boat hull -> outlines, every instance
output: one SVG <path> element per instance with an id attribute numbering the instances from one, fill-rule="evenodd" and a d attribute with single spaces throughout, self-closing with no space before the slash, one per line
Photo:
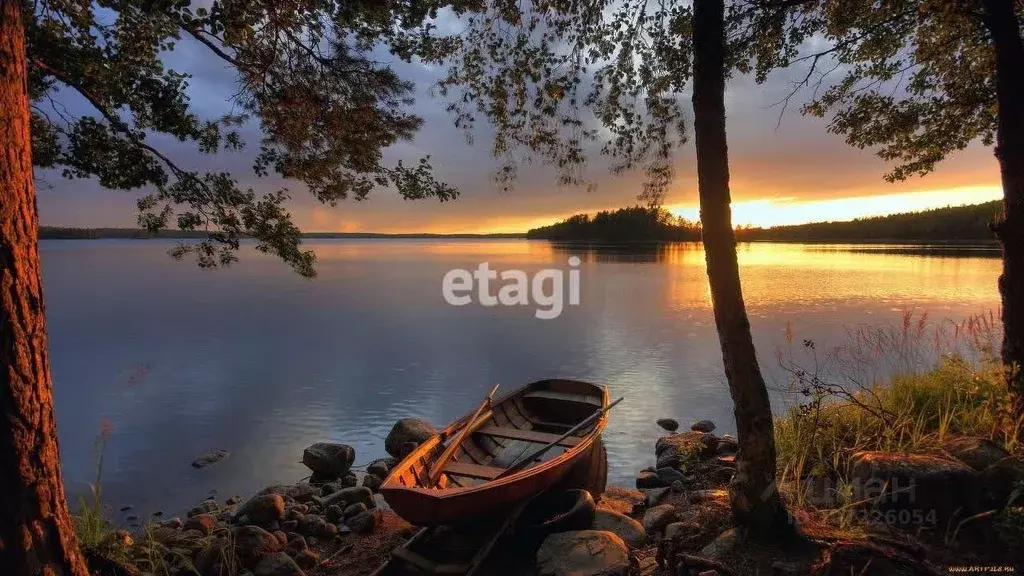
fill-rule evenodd
<path id="1" fill-rule="evenodd" d="M 443 451 L 445 441 L 450 440 L 469 420 L 468 414 L 425 442 L 398 464 L 379 489 L 387 503 L 399 516 L 416 525 L 426 526 L 457 523 L 474 518 L 498 514 L 559 483 L 574 467 L 586 465 L 591 458 L 597 457 L 600 445 L 597 441 L 606 423 L 607 415 L 603 413 L 583 435 L 571 438 L 572 442 L 558 455 L 519 471 L 466 486 L 459 485 L 460 476 L 445 475 L 438 486 L 426 487 L 423 480 L 437 454 Z M 535 443 L 525 445 L 524 453 L 530 454 L 533 448 L 545 446 L 543 442 L 557 434 L 537 432 L 541 425 L 527 418 L 501 418 L 502 411 L 509 412 L 510 405 L 528 416 L 532 416 L 530 392 L 560 394 L 568 398 L 577 397 L 583 400 L 564 400 L 575 404 L 559 404 L 557 400 L 543 400 L 548 403 L 532 404 L 538 412 L 557 415 L 569 413 L 584 414 L 587 409 L 579 404 L 592 403 L 592 413 L 608 405 L 608 394 L 604 388 L 578 381 L 557 380 L 536 382 L 525 386 L 494 403 L 494 413 L 483 432 L 478 433 L 476 443 L 488 445 L 478 437 L 487 437 L 487 430 L 507 431 L 515 424 L 523 436 Z M 490 471 L 501 457 L 489 455 L 492 461 L 476 456 Z M 571 416 L 562 425 L 569 429 L 572 422 L 583 421 L 583 417 Z M 468 449 L 460 458 L 467 463 L 474 454 Z"/>

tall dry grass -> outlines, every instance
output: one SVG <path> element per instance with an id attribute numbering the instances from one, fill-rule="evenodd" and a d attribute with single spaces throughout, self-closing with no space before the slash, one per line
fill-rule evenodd
<path id="1" fill-rule="evenodd" d="M 844 343 L 824 350 L 811 340 L 798 341 L 790 326 L 787 330 L 787 346 L 778 350 L 778 359 L 788 378 L 781 391 L 798 401 L 775 421 L 780 484 L 783 492 L 796 507 L 813 506 L 808 497 L 807 477 L 827 477 L 833 482 L 840 505 L 848 504 L 845 477 L 846 460 L 855 450 L 938 452 L 951 437 L 968 435 L 990 439 L 1012 453 L 1024 453 L 1024 418 L 1014 410 L 1014 399 L 1007 387 L 1005 370 L 997 357 L 1002 327 L 996 313 L 979 314 L 958 322 L 947 321 L 933 322 L 927 315 L 906 311 L 900 323 L 878 326 L 859 326 L 848 329 Z"/>

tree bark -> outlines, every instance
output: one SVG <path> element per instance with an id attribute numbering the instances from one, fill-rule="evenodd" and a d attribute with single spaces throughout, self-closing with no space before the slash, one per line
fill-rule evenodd
<path id="1" fill-rule="evenodd" d="M 984 22 L 995 48 L 996 62 L 996 91 L 998 111 L 996 156 L 999 162 L 1003 192 L 1003 215 L 994 227 L 1002 246 L 1003 270 L 999 279 L 1004 335 L 1001 351 L 1002 361 L 1010 370 L 1007 382 L 1018 395 L 1020 409 L 1024 410 L 1024 295 L 1024 47 L 1013 0 L 983 0 Z"/>
<path id="2" fill-rule="evenodd" d="M 77 542 L 67 505 L 60 471 L 58 445 L 52 405 L 52 394 L 38 252 L 38 224 L 32 167 L 26 59 L 21 0 L 0 0 L 0 419 L 0 574 L 16 576 L 55 575 L 86 576 L 87 572 Z"/>
<path id="3" fill-rule="evenodd" d="M 772 415 L 767 390 L 758 365 L 742 294 L 734 233 L 731 217 L 725 107 L 725 37 L 723 0 L 695 0 L 693 9 L 694 63 L 693 108 L 702 232 L 714 314 L 722 352 L 725 371 L 733 403 L 738 435 L 737 471 L 730 486 L 730 497 L 734 515 L 750 536 L 774 538 L 790 532 L 791 524 L 776 487 L 776 456 Z"/>

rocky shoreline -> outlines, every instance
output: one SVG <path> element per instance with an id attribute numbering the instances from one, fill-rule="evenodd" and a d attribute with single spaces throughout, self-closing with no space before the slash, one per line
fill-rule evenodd
<path id="1" fill-rule="evenodd" d="M 361 479 L 352 469 L 356 453 L 349 445 L 317 442 L 304 450 L 302 463 L 312 471 L 308 481 L 267 487 L 249 498 L 208 499 L 189 510 L 185 517 L 148 525 L 137 534 L 116 530 L 100 549 L 86 552 L 98 564 L 117 567 L 105 573 L 180 576 L 367 576 L 417 530 L 385 507 L 376 490 L 399 459 L 436 432 L 430 424 L 413 418 L 397 421 L 384 443 L 390 456 L 368 464 Z M 841 553 L 832 545 L 798 553 L 745 554 L 742 563 L 735 558 L 744 536 L 734 525 L 726 487 L 736 470 L 737 440 L 726 434 L 717 437 L 712 421 L 695 422 L 683 433 L 674 419 L 661 419 L 656 423 L 667 432 L 655 441 L 654 465 L 638 472 L 634 487 L 611 487 L 595 498 L 588 516 L 568 530 L 546 535 L 534 550 L 520 552 L 530 560 L 500 573 L 551 576 L 673 575 L 726 576 L 741 573 L 734 566 L 752 562 L 754 572 L 773 574 L 847 573 L 844 569 L 861 566 L 865 574 L 922 573 L 928 561 L 908 554 L 904 546 L 846 541 Z M 862 491 L 854 497 L 878 497 L 899 517 L 907 507 L 901 499 L 883 491 L 912 483 L 916 491 L 910 505 L 936 510 L 936 524 L 967 509 L 973 511 L 1006 497 L 1024 477 L 1024 463 L 986 440 L 962 438 L 951 443 L 943 455 L 897 455 L 882 453 L 850 454 L 852 475 Z M 816 508 L 827 509 L 837 490 L 822 478 L 807 478 L 808 494 L 817 493 Z M 805 513 L 801 524 L 815 525 Z M 873 486 L 882 491 L 878 496 L 868 492 Z"/>

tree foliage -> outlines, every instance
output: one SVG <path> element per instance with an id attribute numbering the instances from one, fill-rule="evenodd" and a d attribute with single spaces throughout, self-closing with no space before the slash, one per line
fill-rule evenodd
<path id="1" fill-rule="evenodd" d="M 529 230 L 526 238 L 566 241 L 638 242 L 681 241 L 700 241 L 700 225 L 675 216 L 665 209 L 654 209 L 643 206 L 634 206 L 611 211 L 600 211 L 592 217 L 587 214 L 578 214 L 553 224 Z"/>
<path id="2" fill-rule="evenodd" d="M 995 52 L 983 20 L 982 0 L 891 0 L 879 3 L 868 0 L 782 0 L 787 6 L 755 12 L 752 25 L 763 32 L 751 48 L 758 56 L 757 77 L 762 80 L 770 69 L 800 64 L 806 70 L 794 84 L 791 98 L 803 88 L 812 88 L 810 99 L 802 107 L 803 113 L 830 118 L 829 131 L 843 135 L 848 143 L 859 148 L 874 148 L 880 157 L 895 165 L 884 177 L 891 182 L 929 173 L 949 154 L 976 142 L 992 146 L 996 128 Z M 1024 2 L 1017 2 L 1017 13 L 1024 16 Z"/>
<path id="3" fill-rule="evenodd" d="M 376 58 L 384 52 L 405 61 L 438 61 L 457 47 L 453 39 L 438 34 L 432 22 L 440 3 L 410 0 L 368 1 L 299 0 L 285 3 L 268 0 L 216 0 L 211 4 L 179 0 L 41 0 L 24 2 L 29 67 L 34 162 L 38 167 L 60 169 L 67 178 L 95 178 L 105 188 L 148 191 L 138 203 L 140 225 L 152 231 L 173 224 L 184 231 L 207 230 L 205 241 L 180 245 L 175 255 L 194 253 L 203 267 L 234 262 L 242 235 L 253 236 L 258 250 L 278 255 L 303 275 L 313 275 L 313 253 L 299 248 L 299 232 L 287 211 L 288 189 L 261 193 L 240 185 L 237 176 L 221 171 L 198 171 L 179 164 L 154 142 L 160 134 L 191 144 L 204 155 L 241 149 L 244 145 L 238 128 L 245 122 L 256 122 L 262 131 L 253 168 L 257 176 L 277 175 L 303 184 L 317 200 L 332 205 L 345 198 L 364 199 L 375 188 L 392 186 L 406 199 L 436 198 L 443 201 L 456 197 L 455 189 L 435 179 L 427 156 L 412 164 L 384 164 L 383 149 L 399 141 L 411 139 L 423 121 L 410 111 L 414 86 Z M 203 57 L 219 59 L 235 76 L 237 90 L 231 99 L 233 114 L 206 118 L 193 100 L 188 70 L 171 67 L 167 62 L 190 62 L 174 54 L 185 42 L 202 47 Z M 74 91 L 92 107 L 89 114 L 74 115 L 63 102 L 62 90 Z M 457 12 L 463 9 L 458 0 L 449 3 Z"/>

